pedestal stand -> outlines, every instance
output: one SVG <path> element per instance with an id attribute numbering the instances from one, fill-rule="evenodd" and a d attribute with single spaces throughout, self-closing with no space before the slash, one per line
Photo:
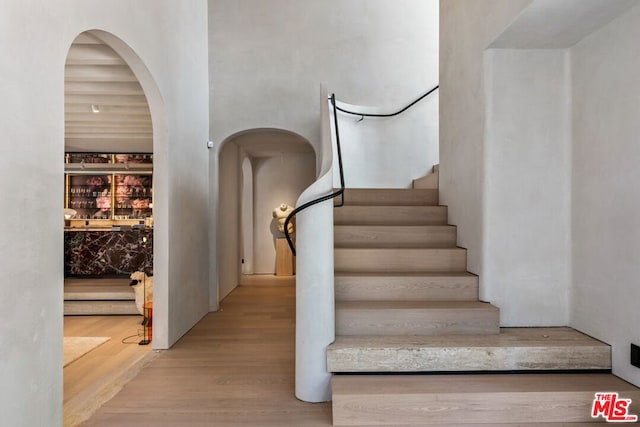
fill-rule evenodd
<path id="1" fill-rule="evenodd" d="M 295 273 L 295 267 L 294 258 L 292 253 L 285 238 L 276 238 L 276 276 L 293 276 Z"/>

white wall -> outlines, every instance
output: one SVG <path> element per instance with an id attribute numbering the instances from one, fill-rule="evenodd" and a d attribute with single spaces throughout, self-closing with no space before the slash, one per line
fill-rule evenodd
<path id="1" fill-rule="evenodd" d="M 163 105 L 152 107 L 165 112 L 154 116 L 161 123 L 154 123 L 157 187 L 156 265 L 161 272 L 156 278 L 156 332 L 153 347 L 168 347 L 207 312 L 208 242 L 206 234 L 208 186 L 207 158 L 204 154 L 208 129 L 206 1 L 145 0 L 131 1 L 64 0 L 49 2 L 29 0 L 4 0 L 0 17 L 0 91 L 3 95 L 0 126 L 0 158 L 2 206 L 0 217 L 0 270 L 3 276 L 0 297 L 2 351 L 0 357 L 0 410 L 4 424 L 17 427 L 62 426 L 62 230 L 64 127 L 64 64 L 70 43 L 81 32 L 97 28 L 111 32 L 125 41 L 139 56 L 155 80 Z"/>
<path id="2" fill-rule="evenodd" d="M 563 326 L 569 323 L 569 291 L 571 275 L 570 240 L 570 178 L 571 174 L 570 137 L 570 76 L 569 57 L 567 49 L 545 50 L 524 50 L 492 49 L 487 51 L 485 72 L 487 100 L 484 157 L 484 195 L 481 297 L 500 307 L 502 326 Z"/>
<path id="3" fill-rule="evenodd" d="M 573 276 L 571 321 L 573 326 L 613 346 L 613 372 L 640 387 L 640 369 L 629 365 L 629 342 L 640 345 L 640 316 L 639 303 L 640 251 L 640 169 L 638 161 L 640 157 L 640 63 L 640 6 L 636 6 L 627 13 L 583 40 L 571 49 L 573 86 Z"/>
<path id="4" fill-rule="evenodd" d="M 439 164 L 438 115 L 438 92 L 436 91 L 398 116 L 382 118 L 368 117 L 364 118 L 340 112 L 338 116 L 345 185 L 349 188 L 410 188 L 414 179 L 427 175 L 435 164 Z M 415 100 L 418 96 L 392 108 L 382 108 L 345 104 L 338 101 L 337 106 L 348 111 L 373 114 L 387 114 L 396 112 Z M 334 187 L 340 188 L 339 167 L 334 170 Z M 334 163 L 337 164 L 337 150 L 334 146 Z"/>
<path id="5" fill-rule="evenodd" d="M 241 256 L 244 261 L 242 264 L 242 274 L 253 274 L 253 249 L 254 245 L 253 240 L 254 233 L 253 212 L 254 209 L 253 204 L 253 167 L 250 158 L 245 156 L 242 160 L 241 169 L 242 173 L 241 182 L 241 242 Z"/>
<path id="6" fill-rule="evenodd" d="M 440 5 L 440 149 L 440 170 L 439 175 L 440 203 L 449 206 L 449 222 L 458 226 L 458 245 L 469 249 L 468 256 L 468 270 L 481 274 L 483 207 L 485 109 L 484 70 L 483 55 L 486 48 L 532 0 L 441 0 Z"/>
<path id="7" fill-rule="evenodd" d="M 325 83 L 344 102 L 392 108 L 411 100 L 438 82 L 438 0 L 321 0 L 216 0 L 210 2 L 209 18 L 210 26 L 211 108 L 212 112 L 211 135 L 217 142 L 241 130 L 266 127 L 290 130 L 318 145 L 320 134 L 319 112 L 317 99 L 320 83 Z"/>
<path id="8" fill-rule="evenodd" d="M 306 153 L 283 153 L 277 156 L 258 158 L 253 159 L 254 197 L 254 242 L 253 261 L 255 274 L 275 274 L 275 237 L 284 237 L 284 234 L 277 231 L 277 221 L 271 216 L 274 209 L 284 203 L 294 206 L 299 196 L 316 178 L 315 170 L 316 160 L 313 152 Z"/>
<path id="9" fill-rule="evenodd" d="M 565 325 L 569 323 L 570 251 L 570 83 L 568 58 L 565 50 L 486 50 L 530 2 L 487 0 L 465 2 L 453 1 L 442 2 L 441 38 L 440 165 L 440 201 L 449 207 L 449 222 L 458 226 L 458 245 L 468 248 L 468 270 L 480 274 L 480 298 L 498 306 L 501 311 L 501 324 L 505 326 L 532 326 Z"/>
<path id="10" fill-rule="evenodd" d="M 240 209 L 241 187 L 241 166 L 240 149 L 235 143 L 229 142 L 224 145 L 219 157 L 219 169 L 220 177 L 219 202 L 220 206 L 219 213 L 218 236 L 217 242 L 219 299 L 222 299 L 239 284 L 240 260 L 240 225 L 241 213 Z"/>
<path id="11" fill-rule="evenodd" d="M 638 311 L 635 304 L 640 298 L 637 280 L 639 272 L 640 234 L 637 159 L 640 153 L 637 142 L 640 127 L 638 123 L 640 59 L 635 41 L 640 37 L 640 4 L 612 21 L 612 17 L 629 9 L 630 2 L 573 2 L 566 21 L 555 19 L 547 21 L 539 13 L 555 13 L 543 7 L 551 2 L 534 0 L 536 13 L 519 15 L 519 23 L 499 39 L 501 48 L 526 41 L 526 47 L 549 44 L 549 21 L 555 31 L 583 39 L 572 47 L 553 40 L 553 47 L 571 48 L 569 53 L 562 50 L 488 51 L 484 71 L 479 64 L 485 44 L 472 38 L 498 31 L 491 20 L 500 17 L 506 24 L 526 2 L 481 1 L 461 2 L 447 0 L 442 4 L 441 123 L 441 199 L 450 205 L 450 221 L 458 225 L 463 246 L 470 247 L 470 269 L 480 272 L 483 296 L 501 306 L 503 323 L 534 325 L 567 321 L 572 326 L 613 346 L 613 372 L 636 385 L 640 384 L 639 370 L 629 364 L 629 342 L 640 343 Z M 603 27 L 589 35 L 580 21 L 571 29 L 580 14 L 588 15 L 591 25 Z M 534 31 L 528 18 L 531 14 L 539 24 Z M 473 254 L 479 244 L 482 248 L 480 255 Z"/>

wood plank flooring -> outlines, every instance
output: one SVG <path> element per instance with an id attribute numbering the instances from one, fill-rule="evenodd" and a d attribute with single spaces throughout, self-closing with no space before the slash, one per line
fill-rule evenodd
<path id="1" fill-rule="evenodd" d="M 331 403 L 310 404 L 299 401 L 294 397 L 295 317 L 295 286 L 240 286 L 221 302 L 221 311 L 209 314 L 171 349 L 161 353 L 141 371 L 139 375 L 124 387 L 122 391 L 100 409 L 83 426 L 116 426 L 120 427 L 145 425 L 160 426 L 331 426 Z"/>
<path id="2" fill-rule="evenodd" d="M 137 345 L 141 338 L 137 336 L 142 329 L 140 323 L 143 316 L 65 316 L 64 321 L 64 336 L 109 336 L 110 340 L 63 368 L 64 394 L 63 403 L 64 427 L 75 426 L 87 418 L 101 405 L 110 399 L 132 378 L 137 374 L 146 361 L 154 356 L 150 346 L 141 346 Z M 134 344 L 123 344 L 122 339 L 134 335 L 134 337 L 125 340 Z"/>

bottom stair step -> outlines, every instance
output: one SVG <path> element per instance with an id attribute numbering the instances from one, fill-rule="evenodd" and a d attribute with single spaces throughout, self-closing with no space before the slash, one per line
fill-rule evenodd
<path id="1" fill-rule="evenodd" d="M 99 300 L 95 301 L 64 301 L 64 315 L 138 315 L 139 313 L 136 307 L 135 301 L 114 301 Z"/>
<path id="2" fill-rule="evenodd" d="M 604 422 L 604 418 L 592 419 L 591 414 L 595 393 L 602 392 L 618 392 L 620 398 L 632 400 L 628 414 L 640 414 L 640 389 L 610 374 L 487 374 L 481 375 L 334 375 L 332 380 L 333 396 L 333 426 L 413 425 L 467 425 L 478 424 L 493 425 L 525 423 L 573 423 Z"/>

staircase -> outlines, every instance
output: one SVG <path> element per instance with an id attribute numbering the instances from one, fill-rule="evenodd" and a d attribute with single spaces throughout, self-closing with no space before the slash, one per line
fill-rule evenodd
<path id="1" fill-rule="evenodd" d="M 104 278 L 94 279 L 72 278 L 65 278 L 64 289 L 64 315 L 138 315 L 139 313 L 135 304 L 135 295 L 133 290 L 129 284 L 132 281 L 128 278 Z"/>
<path id="2" fill-rule="evenodd" d="M 327 367 L 333 375 L 333 424 L 338 426 L 407 425 L 445 425 L 543 423 L 580 423 L 597 421 L 590 416 L 595 392 L 618 391 L 621 397 L 633 399 L 635 414 L 639 413 L 640 390 L 607 373 L 611 368 L 610 347 L 569 328 L 499 328 L 499 308 L 478 299 L 478 277 L 466 271 L 466 250 L 456 246 L 456 228 L 447 224 L 447 208 L 438 204 L 438 188 L 416 189 L 347 189 L 345 195 L 345 206 L 334 211 L 336 326 L 336 341 L 327 349 Z"/>

